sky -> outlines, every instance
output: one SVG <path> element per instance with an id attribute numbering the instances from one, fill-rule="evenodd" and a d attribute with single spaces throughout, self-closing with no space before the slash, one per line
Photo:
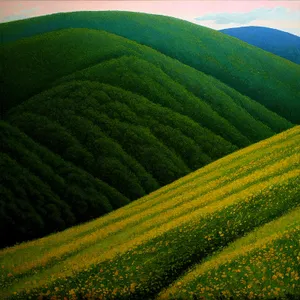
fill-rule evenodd
<path id="1" fill-rule="evenodd" d="M 99 0 L 89 1 L 83 1 L 79 0 L 67 1 L 60 0 L 54 1 L 40 0 L 36 1 L 0 0 L 0 23 L 60 12 L 79 11 L 116 10 L 141 12 L 171 16 L 185 20 L 204 26 L 219 30 L 220 29 L 247 26 L 262 26 L 274 28 L 295 34 L 300 36 L 300 1 L 293 0 L 285 1 L 259 1 L 255 0 L 243 1 L 236 0 L 232 1 L 222 0 L 224 1 L 154 1 L 103 1 Z"/>

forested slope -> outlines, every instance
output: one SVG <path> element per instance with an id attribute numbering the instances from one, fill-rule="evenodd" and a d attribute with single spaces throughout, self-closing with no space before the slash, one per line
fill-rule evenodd
<path id="1" fill-rule="evenodd" d="M 1 58 L 5 58 L 2 81 L 5 96 L 2 101 L 3 117 L 1 139 L 3 189 L 1 227 L 11 227 L 14 234 L 9 235 L 4 232 L 1 241 L 2 245 L 9 245 L 15 242 L 33 238 L 97 217 L 147 194 L 207 164 L 240 148 L 271 136 L 292 126 L 287 120 L 214 78 L 148 47 L 104 31 L 85 29 L 66 29 L 44 34 L 6 44 L 1 49 Z"/>
<path id="2" fill-rule="evenodd" d="M 129 203 L 129 199 L 107 184 L 96 178 L 89 173 L 62 158 L 33 140 L 16 128 L 5 122 L 1 121 L 0 125 L 1 157 L 1 189 L 0 206 L 1 246 L 34 238 L 56 231 L 61 230 L 76 223 L 91 219 Z M 62 141 L 65 137 L 61 131 L 58 135 Z M 49 134 L 46 139 L 52 139 Z"/>
<path id="3" fill-rule="evenodd" d="M 127 38 L 151 47 L 196 69 L 213 76 L 243 94 L 262 104 L 273 111 L 295 123 L 300 123 L 300 87 L 299 81 L 300 71 L 300 66 L 294 64 L 220 32 L 177 19 L 169 17 L 139 13 L 102 11 L 103 12 L 82 12 L 64 13 L 40 17 L 3 24 L 0 28 L 4 42 L 13 41 L 20 38 L 64 28 L 86 28 L 101 29 Z"/>

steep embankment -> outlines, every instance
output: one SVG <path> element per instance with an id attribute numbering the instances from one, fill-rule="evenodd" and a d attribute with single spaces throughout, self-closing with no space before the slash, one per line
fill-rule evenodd
<path id="1" fill-rule="evenodd" d="M 283 297 L 287 295 L 296 298 L 300 295 L 298 282 L 299 238 L 300 171 L 299 167 L 300 151 L 300 127 L 298 126 L 285 132 L 236 152 L 206 166 L 191 174 L 99 219 L 44 238 L 0 251 L 2 299 L 21 299 L 43 295 L 48 298 L 57 296 L 69 299 L 81 299 L 85 297 L 98 297 L 130 299 L 146 299 L 155 296 L 190 268 L 194 266 L 193 270 L 169 288 L 162 292 L 159 297 L 168 299 L 172 294 L 180 295 L 184 298 L 191 297 L 195 294 L 214 299 L 219 296 L 244 296 L 249 297 L 262 295 Z"/>

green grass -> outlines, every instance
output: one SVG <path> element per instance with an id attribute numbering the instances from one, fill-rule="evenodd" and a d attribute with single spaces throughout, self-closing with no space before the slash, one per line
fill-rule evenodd
<path id="1" fill-rule="evenodd" d="M 120 12 L 84 12 L 62 13 L 2 24 L 0 28 L 4 44 L 4 48 L 13 50 L 10 42 L 26 37 L 65 28 L 84 28 L 104 30 L 148 46 L 193 68 L 218 79 L 242 94 L 251 98 L 294 123 L 299 123 L 299 83 L 300 67 L 286 60 L 217 31 L 174 18 L 140 13 Z M 34 58 L 37 64 L 44 58 L 44 49 Z M 77 58 L 81 63 L 85 58 L 87 53 L 85 49 Z M 73 50 L 60 57 L 65 60 L 73 57 Z M 86 44 L 90 46 L 91 42 L 83 41 L 81 48 Z M 19 52 L 17 56 L 12 54 L 13 58 L 23 55 Z M 91 33 L 85 33 L 87 37 Z M 5 55 L 5 60 L 9 58 Z M 104 44 L 100 46 L 105 48 Z"/>
<path id="2" fill-rule="evenodd" d="M 224 157 L 148 195 L 96 220 L 41 239 L 18 245 L 0 251 L 0 271 L 2 298 L 13 299 L 35 298 L 44 295 L 44 299 L 64 299 L 79 299 L 91 297 L 98 297 L 130 299 L 164 298 L 173 294 L 177 297 L 192 297 L 192 293 L 213 298 L 232 295 L 237 299 L 242 296 L 248 297 L 262 295 L 274 297 L 279 296 L 299 297 L 299 276 L 297 269 L 299 257 L 299 204 L 300 195 L 299 142 L 300 126 L 296 127 Z"/>
<path id="3" fill-rule="evenodd" d="M 259 228 L 253 232 L 238 240 L 216 254 L 208 258 L 200 264 L 195 266 L 188 272 L 160 294 L 158 299 L 193 299 L 194 295 L 208 299 L 224 298 L 232 297 L 233 299 L 248 298 L 257 298 L 261 299 L 272 298 L 289 299 L 293 297 L 295 298 L 300 294 L 299 285 L 299 263 L 300 259 L 299 252 L 300 226 L 300 209 L 298 208 L 293 210 L 289 213 Z"/>
<path id="4" fill-rule="evenodd" d="M 0 216 L 2 228 L 10 227 L 13 234 L 2 233 L 0 245 L 5 246 L 43 236 L 92 219 L 116 209 L 232 152 L 292 127 L 291 123 L 257 102 L 242 94 L 218 80 L 155 50 L 125 38 L 104 31 L 78 28 L 59 30 L 4 44 L 0 51 L 4 58 L 3 71 L 4 95 L 2 105 L 4 111 L 1 136 L 3 160 L 1 175 L 5 184 L 2 193 Z"/>

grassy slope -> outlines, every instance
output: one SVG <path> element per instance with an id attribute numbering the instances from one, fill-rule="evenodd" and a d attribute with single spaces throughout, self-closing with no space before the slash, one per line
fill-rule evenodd
<path id="1" fill-rule="evenodd" d="M 289 213 L 257 229 L 253 232 L 238 240 L 219 252 L 219 253 L 207 258 L 204 262 L 195 266 L 186 274 L 177 280 L 168 288 L 161 293 L 157 299 L 193 299 L 193 295 L 207 299 L 226 298 L 233 297 L 233 299 L 256 298 L 261 299 L 272 298 L 287 299 L 300 295 L 299 282 L 300 278 L 299 269 L 300 258 L 298 253 L 300 236 L 300 207 L 293 210 Z"/>
<path id="2" fill-rule="evenodd" d="M 0 251 L 1 278 L 2 296 L 11 299 L 22 299 L 29 296 L 46 295 L 62 295 L 75 299 L 75 295 L 88 295 L 143 299 L 154 296 L 189 268 L 215 252 L 217 256 L 210 259 L 203 266 L 214 260 L 221 265 L 226 261 L 226 252 L 233 256 L 230 267 L 236 269 L 236 265 L 242 259 L 241 265 L 253 258 L 246 253 L 235 262 L 235 253 L 242 250 L 254 241 L 253 269 L 257 268 L 257 255 L 262 255 L 261 264 L 276 273 L 264 272 L 265 281 L 260 286 L 256 285 L 257 278 L 250 273 L 247 291 L 240 289 L 241 294 L 263 293 L 275 276 L 281 277 L 282 270 L 273 254 L 279 248 L 287 263 L 292 262 L 288 271 L 294 282 L 282 281 L 286 292 L 296 297 L 300 294 L 293 284 L 299 279 L 296 270 L 297 252 L 289 250 L 297 246 L 298 223 L 300 198 L 299 141 L 300 127 L 297 126 L 285 132 L 236 152 L 206 166 L 191 174 L 101 218 L 80 226 L 76 226 L 57 234 Z M 226 281 L 222 276 L 219 292 L 225 291 L 235 281 Z M 271 283 L 272 292 L 284 293 L 277 289 L 277 281 Z M 270 250 L 270 244 L 258 241 L 267 236 L 266 242 L 274 242 L 274 249 Z M 184 278 L 184 284 L 194 289 L 193 283 Z M 221 251 L 223 247 L 235 241 L 227 250 Z M 200 272 L 201 265 L 193 272 Z M 292 246 L 288 249 L 284 249 L 285 245 Z M 248 237 L 238 239 L 250 233 Z M 231 272 L 225 272 L 230 278 Z M 240 267 L 244 275 L 244 267 Z"/>
<path id="3" fill-rule="evenodd" d="M 52 173 L 42 172 L 43 164 L 48 165 L 41 157 L 41 166 L 37 171 L 34 162 L 36 154 L 14 140 L 10 141 L 7 134 L 2 135 L 2 152 L 23 166 L 31 175 L 31 182 L 41 178 L 47 182 L 48 196 L 44 197 L 36 190 L 40 209 L 34 209 L 35 200 L 31 200 L 33 191 L 25 188 L 13 205 L 8 204 L 11 200 L 3 201 L 1 227 L 12 226 L 17 233 L 15 242 L 33 238 L 93 218 L 140 197 L 193 171 L 237 149 L 268 137 L 292 126 L 288 121 L 219 81 L 154 50 L 118 36 L 98 30 L 76 29 L 67 29 L 26 39 L 4 46 L 1 53 L 5 55 L 5 85 L 6 97 L 3 106 L 7 112 L 5 118 L 11 125 L 15 126 L 35 142 L 43 145 L 56 160 L 55 165 L 63 161 L 77 168 L 68 189 L 63 188 L 61 182 L 70 182 L 66 172 L 56 173 L 57 168 L 52 167 Z M 91 176 L 118 192 L 118 197 L 113 193 L 98 193 L 99 187 L 82 188 L 82 183 L 86 181 L 86 176 Z M 3 193 L 5 199 L 14 199 L 18 193 L 11 183 Z M 16 185 L 26 187 L 30 183 L 23 178 L 14 175 L 18 181 Z M 44 204 L 46 198 L 65 206 L 57 208 Z M 1 239 L 2 245 L 12 245 L 11 235 Z M 33 226 L 33 224 L 45 224 L 44 216 L 53 215 L 47 226 Z M 73 218 L 63 218 L 67 210 Z M 30 206 L 24 212 L 22 201 Z M 15 224 L 11 219 L 21 214 Z M 58 180 L 50 180 L 54 176 L 59 176 Z M 26 219 L 26 212 L 30 213 L 31 217 Z M 3 168 L 3 175 L 8 162 Z"/>
<path id="4" fill-rule="evenodd" d="M 225 29 L 220 31 L 229 35 L 237 38 L 250 44 L 260 48 L 264 50 L 287 59 L 300 65 L 300 37 L 286 32 L 271 28 L 262 27 L 258 26 L 245 26 L 247 27 L 231 28 Z"/>
<path id="5" fill-rule="evenodd" d="M 3 24 L 0 28 L 4 41 L 15 40 L 25 36 L 29 36 L 62 28 L 79 27 L 102 29 L 130 39 L 149 46 L 194 68 L 219 79 L 243 94 L 248 96 L 295 123 L 299 123 L 299 79 L 300 71 L 299 66 L 222 33 L 177 19 L 167 17 L 137 13 L 119 12 L 76 12 L 74 13 L 58 14 Z M 223 47 L 220 53 L 220 43 Z"/>

